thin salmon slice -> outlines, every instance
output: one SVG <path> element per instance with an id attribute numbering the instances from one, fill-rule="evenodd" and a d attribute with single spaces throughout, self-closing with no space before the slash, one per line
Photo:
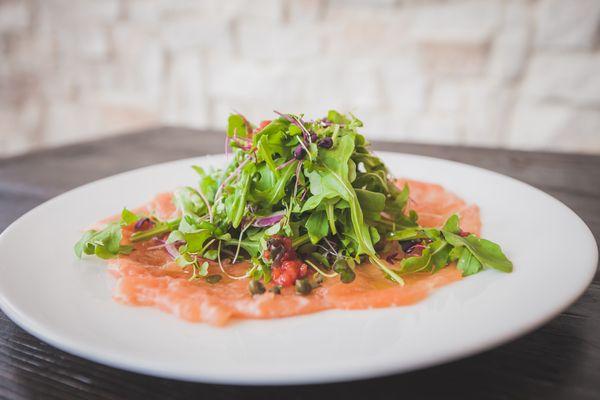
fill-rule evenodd
<path id="1" fill-rule="evenodd" d="M 419 224 L 426 227 L 441 227 L 444 223 L 451 215 L 456 213 L 460 217 L 461 227 L 464 231 L 470 232 L 479 235 L 481 230 L 481 225 L 479 209 L 477 205 L 470 205 L 456 195 L 445 190 L 441 185 L 406 179 L 399 179 L 395 182 L 400 189 L 406 184 L 409 186 L 410 198 L 408 208 L 416 211 L 419 216 Z"/>
<path id="2" fill-rule="evenodd" d="M 222 279 L 217 284 L 211 284 L 203 280 L 190 281 L 191 272 L 178 266 L 163 248 L 154 249 L 151 242 L 135 244 L 135 252 L 110 261 L 114 268 L 111 272 L 118 278 L 114 298 L 126 305 L 155 307 L 190 322 L 203 322 L 217 326 L 223 326 L 233 319 L 264 319 L 288 317 L 332 309 L 354 310 L 408 305 L 423 300 L 435 289 L 461 279 L 461 274 L 453 264 L 434 274 L 418 273 L 405 276 L 405 286 L 399 286 L 385 278 L 376 266 L 367 263 L 356 268 L 356 280 L 349 284 L 343 284 L 337 279 L 328 279 L 319 287 L 306 296 L 295 295 L 293 288 L 283 288 L 279 295 L 270 292 L 252 296 L 248 291 L 248 279 L 233 279 L 223 275 L 218 265 L 210 262 L 209 274 L 222 274 Z M 411 199 L 409 208 L 418 212 L 420 224 L 430 227 L 439 227 L 453 213 L 460 214 L 462 230 L 479 234 L 481 225 L 478 206 L 466 204 L 463 200 L 438 185 L 410 180 L 397 180 L 399 188 L 406 184 L 410 187 Z M 157 215 L 165 219 L 174 217 L 177 213 L 171 193 L 162 193 L 147 205 L 134 211 Z M 249 266 L 243 263 L 233 265 L 223 264 L 229 275 L 241 277 Z M 123 234 L 127 242 L 128 231 Z"/>

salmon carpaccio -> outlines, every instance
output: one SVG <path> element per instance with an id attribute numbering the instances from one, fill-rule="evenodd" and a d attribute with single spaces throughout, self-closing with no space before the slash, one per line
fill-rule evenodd
<path id="1" fill-rule="evenodd" d="M 286 317 L 317 312 L 329 309 L 365 309 L 409 305 L 424 299 L 434 289 L 461 279 L 461 273 L 452 264 L 435 273 L 420 273 L 404 276 L 405 286 L 400 286 L 385 278 L 378 268 L 370 264 L 365 264 L 356 268 L 356 279 L 347 285 L 334 278 L 325 280 L 322 285 L 306 296 L 296 295 L 293 287 L 283 288 L 280 295 L 269 292 L 254 296 L 249 293 L 247 279 L 237 280 L 223 276 L 220 282 L 211 285 L 202 279 L 189 281 L 190 273 L 176 265 L 164 249 L 148 249 L 153 243 L 143 242 L 135 245 L 135 250 L 129 255 L 122 255 L 110 261 L 113 273 L 117 279 L 114 297 L 117 301 L 129 305 L 155 307 L 190 322 L 204 322 L 217 326 L 223 326 L 233 319 L 265 319 Z M 439 227 L 451 214 L 456 213 L 460 216 L 462 229 L 479 235 L 481 225 L 478 206 L 468 205 L 461 199 L 438 185 L 410 180 L 397 180 L 400 187 L 407 183 L 410 189 L 409 208 L 419 213 L 419 224 L 429 227 Z M 169 193 L 162 193 L 146 205 L 137 209 L 137 213 L 147 214 L 152 213 L 163 219 L 175 216 L 177 212 Z M 224 262 L 224 267 L 231 276 L 242 276 L 248 268 L 247 264 L 241 263 L 230 265 Z M 221 273 L 217 263 L 211 263 L 208 274 Z M 123 242 L 128 243 L 129 232 L 125 231 Z"/>

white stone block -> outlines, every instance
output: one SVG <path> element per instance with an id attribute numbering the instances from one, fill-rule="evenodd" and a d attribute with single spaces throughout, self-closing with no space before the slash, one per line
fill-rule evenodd
<path id="1" fill-rule="evenodd" d="M 287 2 L 287 8 L 285 11 L 287 21 L 293 24 L 298 23 L 313 23 L 323 18 L 327 4 L 326 0 L 296 0 Z"/>
<path id="2" fill-rule="evenodd" d="M 123 23 L 116 26 L 112 31 L 114 47 L 114 60 L 110 67 L 105 70 L 109 81 L 107 86 L 112 87 L 117 91 L 135 93 L 153 101 L 159 99 L 162 92 L 162 87 L 166 66 L 166 59 L 165 52 L 156 39 L 155 32 L 128 24 Z"/>
<path id="3" fill-rule="evenodd" d="M 5 1 L 0 3 L 0 33 L 13 32 L 18 32 L 27 28 L 31 18 L 27 3 L 23 1 L 14 0 L 10 1 Z"/>
<path id="4" fill-rule="evenodd" d="M 460 112 L 462 116 L 463 144 L 472 145 L 494 147 L 505 145 L 508 140 L 508 135 L 510 117 L 515 97 L 515 92 L 512 88 L 501 85 L 488 84 L 484 82 L 477 82 L 467 86 L 465 90 L 466 97 L 464 107 Z"/>
<path id="5" fill-rule="evenodd" d="M 459 116 L 455 114 L 444 114 L 440 115 L 432 114 L 425 114 L 411 120 L 407 125 L 406 138 L 411 141 L 418 142 L 446 144 L 451 143 L 456 143 L 460 140 L 459 121 Z"/>
<path id="6" fill-rule="evenodd" d="M 122 133 L 133 130 L 156 125 L 159 123 L 158 118 L 151 112 L 142 108 L 120 105 L 108 105 L 93 101 L 84 103 L 62 102 L 56 101 L 50 103 L 47 111 L 45 133 L 42 144 L 52 146 L 75 142 L 117 133 Z"/>
<path id="7" fill-rule="evenodd" d="M 377 68 L 375 63 L 371 60 L 355 59 L 351 63 L 332 60 L 325 62 L 313 62 L 309 67 L 308 75 L 303 85 L 304 97 L 316 109 L 325 111 L 331 108 L 338 108 L 345 111 L 359 111 L 363 109 L 371 109 L 383 106 L 383 100 Z"/>
<path id="8" fill-rule="evenodd" d="M 536 47 L 544 49 L 591 49 L 599 41 L 597 36 L 600 23 L 600 0 L 544 0 L 537 4 L 535 16 L 536 32 L 535 43 Z"/>
<path id="9" fill-rule="evenodd" d="M 399 0 L 370 0 L 366 1 L 362 0 L 328 0 L 329 4 L 329 7 L 334 8 L 346 6 L 368 8 L 373 8 L 377 7 L 386 8 L 390 8 L 396 6 L 399 2 Z"/>
<path id="10" fill-rule="evenodd" d="M 569 121 L 572 120 L 574 113 L 573 109 L 563 105 L 549 104 L 538 104 L 525 101 L 519 101 L 514 110 L 509 129 L 508 140 L 507 144 L 511 147 L 522 149 L 533 149 L 552 148 L 554 139 L 568 128 Z"/>
<path id="11" fill-rule="evenodd" d="M 4 105 L 0 110 L 0 157 L 13 155 L 26 152 L 36 148 L 39 144 L 39 132 L 42 125 L 44 111 L 42 102 L 37 97 L 25 100 L 16 106 L 12 106 Z"/>
<path id="12" fill-rule="evenodd" d="M 79 1 L 63 0 L 45 0 L 38 3 L 38 23 L 40 27 L 64 26 L 71 24 L 103 24 L 116 22 L 120 14 L 121 8 L 121 2 L 118 0 L 83 0 Z"/>
<path id="13" fill-rule="evenodd" d="M 251 1 L 239 1 L 239 14 L 240 18 L 254 20 L 265 23 L 273 23 L 278 24 L 283 22 L 285 14 L 285 2 L 280 0 L 255 0 Z"/>
<path id="14" fill-rule="evenodd" d="M 554 150 L 577 152 L 600 154 L 600 112 L 593 110 L 581 109 L 575 111 L 562 130 L 561 129 L 553 139 L 548 141 L 547 145 Z"/>
<path id="15" fill-rule="evenodd" d="M 498 81 L 508 82 L 513 81 L 521 74 L 525 67 L 528 48 L 529 28 L 522 26 L 517 27 L 512 27 L 505 29 L 496 36 L 492 48 L 489 61 L 488 71 L 492 78 Z"/>
<path id="16" fill-rule="evenodd" d="M 600 55 L 596 54 L 575 53 L 571 54 L 558 53 L 556 54 L 542 54 L 534 57 L 528 68 L 526 79 L 523 84 L 523 92 L 525 96 L 541 100 L 552 100 L 565 101 L 584 106 L 600 106 Z"/>
<path id="17" fill-rule="evenodd" d="M 31 34 L 25 31 L 18 34 L 16 33 L 10 35 L 10 39 L 5 41 L 5 47 L 0 60 L 0 74 L 19 74 L 25 72 L 30 72 L 35 74 L 42 73 L 49 73 L 53 66 L 54 48 L 55 43 L 53 36 L 43 33 Z"/>
<path id="18" fill-rule="evenodd" d="M 395 113 L 405 115 L 413 115 L 424 111 L 426 104 L 427 87 L 428 83 L 414 55 L 408 53 L 403 57 L 398 57 L 386 59 L 384 63 L 379 66 L 381 73 L 381 82 L 383 95 L 386 106 Z"/>
<path id="19" fill-rule="evenodd" d="M 205 48 L 213 48 L 220 51 L 231 51 L 231 32 L 228 24 L 217 16 L 186 15 L 166 20 L 162 22 L 158 27 L 160 45 L 167 49 L 176 51 Z"/>
<path id="20" fill-rule="evenodd" d="M 596 110 L 570 108 L 563 105 L 543 105 L 527 103 L 521 103 L 516 109 L 511 128 L 509 145 L 514 148 L 525 149 L 540 149 L 556 151 L 566 151 L 590 153 L 600 153 L 600 115 Z"/>
<path id="21" fill-rule="evenodd" d="M 284 58 L 291 61 L 302 62 L 307 62 L 307 59 L 313 58 L 323 54 L 323 50 L 322 41 L 318 31 L 312 25 L 306 24 L 301 24 L 287 25 L 283 27 L 279 27 L 268 24 L 257 24 L 254 20 L 247 21 L 241 20 L 237 26 L 237 41 L 239 45 L 239 53 L 243 58 L 268 62 L 278 58 Z"/>
<path id="22" fill-rule="evenodd" d="M 434 84 L 431 91 L 430 108 L 432 112 L 441 114 L 446 113 L 455 113 L 464 110 L 466 102 L 466 89 L 464 81 L 439 81 Z"/>
<path id="23" fill-rule="evenodd" d="M 161 112 L 163 121 L 172 124 L 182 124 L 191 126 L 202 127 L 207 126 L 208 122 L 208 106 L 206 90 L 206 83 L 207 75 L 200 52 L 186 52 L 173 55 L 170 62 L 171 66 L 165 84 L 165 91 L 163 97 L 164 107 Z"/>
<path id="24" fill-rule="evenodd" d="M 25 152 L 31 149 L 34 145 L 32 139 L 23 128 L 20 123 L 18 115 L 18 110 L 6 107 L 0 110 L 0 157 L 5 157 L 16 154 Z"/>
<path id="25" fill-rule="evenodd" d="M 530 39 L 533 30 L 531 24 L 531 15 L 530 5 L 526 2 L 519 0 L 513 1 L 506 3 L 504 14 L 504 19 L 501 30 L 495 35 L 492 46 L 488 67 L 488 71 L 492 78 L 497 82 L 508 82 L 516 80 L 519 75 L 523 72 L 530 46 Z"/>
<path id="26" fill-rule="evenodd" d="M 265 104 L 270 104 L 271 109 L 289 98 L 298 100 L 302 95 L 304 82 L 299 72 L 306 67 L 299 63 L 289 63 L 284 60 L 275 60 L 271 63 L 264 64 L 246 60 L 241 60 L 228 56 L 216 56 L 208 59 L 209 67 L 208 94 L 212 97 L 221 99 L 242 100 L 250 100 Z"/>
<path id="27" fill-rule="evenodd" d="M 100 134 L 105 128 L 104 124 L 98 116 L 97 109 L 89 106 L 85 107 L 78 104 L 70 103 L 66 103 L 55 100 L 48 105 L 43 140 L 43 145 L 58 145 L 78 141 L 90 139 Z"/>
<path id="28" fill-rule="evenodd" d="M 168 7 L 169 3 L 173 3 L 169 0 L 127 0 L 125 3 L 125 15 L 127 20 L 137 23 L 158 23 L 162 16 L 163 11 Z"/>
<path id="29" fill-rule="evenodd" d="M 436 76 L 443 77 L 478 77 L 483 75 L 486 70 L 488 60 L 489 46 L 469 43 L 433 43 L 425 43 L 420 46 L 419 57 L 421 61 L 422 67 L 426 73 Z"/>
<path id="30" fill-rule="evenodd" d="M 426 2 L 417 3 L 413 9 L 410 27 L 410 36 L 420 42 L 452 42 L 475 44 L 483 44 L 488 42 L 502 21 L 502 5 L 500 1 L 489 0 L 487 1 L 457 1 L 425 3 Z"/>
<path id="31" fill-rule="evenodd" d="M 162 22 L 183 17 L 196 17 L 201 20 L 210 17 L 220 20 L 225 20 L 230 19 L 240 14 L 242 0 L 229 0 L 225 1 L 217 0 L 152 0 L 127 0 L 124 9 L 124 13 L 127 20 L 138 23 L 158 24 Z"/>
<path id="32" fill-rule="evenodd" d="M 322 36 L 325 53 L 328 57 L 340 57 L 345 58 L 357 56 L 366 58 L 370 57 L 382 59 L 404 56 L 406 52 L 414 51 L 415 45 L 409 39 L 408 30 L 411 23 L 411 14 L 400 8 L 369 7 L 342 3 L 346 6 L 335 7 L 329 6 L 323 21 L 314 27 Z"/>
<path id="33" fill-rule="evenodd" d="M 109 33 L 107 28 L 97 25 L 88 25 L 83 21 L 80 23 L 74 24 L 64 27 L 57 25 L 52 31 L 55 42 L 55 50 L 58 56 L 64 62 L 66 58 L 70 62 L 79 64 L 83 60 L 99 61 L 104 60 L 108 57 L 109 49 L 108 37 Z"/>
<path id="34" fill-rule="evenodd" d="M 406 141 L 414 141 L 414 136 L 412 131 L 408 127 L 411 121 L 412 116 L 402 113 L 392 111 L 374 110 L 371 112 L 361 112 L 357 111 L 357 116 L 363 121 L 364 125 L 362 131 L 366 136 L 367 140 Z"/>

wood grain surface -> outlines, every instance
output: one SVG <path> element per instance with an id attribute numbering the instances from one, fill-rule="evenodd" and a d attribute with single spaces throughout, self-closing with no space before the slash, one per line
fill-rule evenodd
<path id="1" fill-rule="evenodd" d="M 375 379 L 334 384 L 279 387 L 246 387 L 191 383 L 150 377 L 108 367 L 62 352 L 25 332 L 0 312 L 0 399 L 165 399 L 202 398 L 218 400 L 232 398 L 265 399 L 367 398 L 554 399 L 600 399 L 600 281 L 598 271 L 593 283 L 584 295 L 564 313 L 533 333 L 500 347 L 466 359 L 419 371 Z M 0 161 L 0 231 L 28 210 L 50 198 L 79 185 L 129 169 L 191 156 L 224 152 L 223 136 L 216 132 L 163 127 L 102 140 L 41 151 Z M 600 238 L 600 157 L 596 156 L 393 143 L 374 143 L 376 149 L 413 153 L 454 160 L 486 168 L 520 179 L 558 198 L 584 219 L 599 242 Z M 568 253 L 578 249 L 549 249 L 568 260 Z M 50 255 L 38 255 L 41 261 Z"/>

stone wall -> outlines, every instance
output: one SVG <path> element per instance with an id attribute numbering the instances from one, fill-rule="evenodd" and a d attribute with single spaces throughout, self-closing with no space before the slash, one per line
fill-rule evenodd
<path id="1" fill-rule="evenodd" d="M 90 138 L 157 124 L 178 124 L 199 127 L 222 127 L 229 112 L 237 110 L 256 120 L 270 115 L 273 109 L 317 116 L 331 108 L 353 112 L 363 119 L 370 138 L 566 151 L 600 152 L 600 0 L 480 0 L 476 1 L 380 0 L 189 0 L 0 0 L 0 156 Z"/>

